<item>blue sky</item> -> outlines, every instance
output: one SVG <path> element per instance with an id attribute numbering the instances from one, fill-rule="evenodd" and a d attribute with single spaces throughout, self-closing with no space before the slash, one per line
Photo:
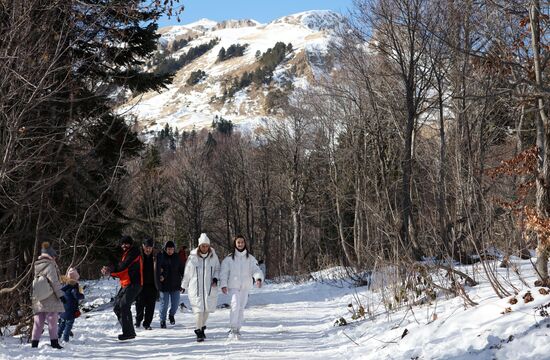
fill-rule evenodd
<path id="1" fill-rule="evenodd" d="M 346 14 L 348 8 L 352 6 L 353 0 L 179 0 L 185 6 L 185 10 L 180 17 L 182 24 L 190 23 L 202 18 L 207 18 L 212 20 L 219 21 L 230 19 L 253 19 L 265 23 L 280 17 L 294 13 L 309 10 L 323 10 L 327 9 Z M 171 19 L 163 18 L 159 23 L 159 27 L 177 24 L 175 17 Z"/>

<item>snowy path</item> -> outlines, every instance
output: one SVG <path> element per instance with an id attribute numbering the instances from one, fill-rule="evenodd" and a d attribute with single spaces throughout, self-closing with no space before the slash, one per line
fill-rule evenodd
<path id="1" fill-rule="evenodd" d="M 487 281 L 480 264 L 459 268 L 478 280 L 480 285 L 466 288 L 471 299 L 480 304 L 474 307 L 464 306 L 463 298 L 440 295 L 436 300 L 424 305 L 411 308 L 404 306 L 393 312 L 386 312 L 381 300 L 382 294 L 388 299 L 392 292 L 386 288 L 379 291 L 370 291 L 365 287 L 334 286 L 317 282 L 270 284 L 261 289 L 254 289 L 251 293 L 240 341 L 227 341 L 229 309 L 220 309 L 208 320 L 207 340 L 197 344 L 193 331 L 194 320 L 191 312 L 176 313 L 176 326 L 159 330 L 158 311 L 155 315 L 152 332 L 139 329 L 137 339 L 119 343 L 116 337 L 120 330 L 111 308 L 90 312 L 77 319 L 74 330 L 75 336 L 63 350 L 51 349 L 46 333 L 37 350 L 21 343 L 19 338 L 11 336 L 0 337 L 0 359 L 232 359 L 288 359 L 311 360 L 315 359 L 408 360 L 550 360 L 550 317 L 541 312 L 541 308 L 550 309 L 550 292 L 546 289 L 528 287 L 536 278 L 531 261 L 515 259 L 514 270 L 496 268 L 502 283 L 512 291 L 512 282 L 518 294 L 499 299 Z M 116 291 L 116 280 L 89 281 L 86 301 L 97 305 L 105 303 Z M 356 306 L 359 300 L 373 316 L 353 322 L 348 311 L 349 302 Z M 350 325 L 339 327 L 333 326 L 335 320 L 344 316 Z M 220 294 L 219 303 L 228 303 L 228 297 Z"/>
<path id="2" fill-rule="evenodd" d="M 207 339 L 202 343 L 197 343 L 193 329 L 194 318 L 191 312 L 176 313 L 176 326 L 168 325 L 168 329 L 159 329 L 157 312 L 153 321 L 153 330 L 149 331 L 138 329 L 136 339 L 124 342 L 116 341 L 116 336 L 120 331 L 111 308 L 86 314 L 76 321 L 74 330 L 75 336 L 71 342 L 66 344 L 66 349 L 58 351 L 50 348 L 46 331 L 38 350 L 31 350 L 30 344 L 0 347 L 2 359 L 50 359 L 54 358 L 97 359 L 161 358 L 178 359 L 345 359 L 345 349 L 340 348 L 354 345 L 332 325 L 337 313 L 341 314 L 345 306 L 341 299 L 344 289 L 318 284 L 313 284 L 297 287 L 287 284 L 269 285 L 262 289 L 254 289 L 251 293 L 248 307 L 245 312 L 245 325 L 242 329 L 242 340 L 227 340 L 229 309 L 220 309 L 208 320 Z M 220 303 L 227 302 L 227 298 L 221 294 Z M 335 309 L 333 315 L 326 310 Z M 188 304 L 187 297 L 183 296 L 184 300 Z M 332 292 L 333 298 L 328 298 Z"/>

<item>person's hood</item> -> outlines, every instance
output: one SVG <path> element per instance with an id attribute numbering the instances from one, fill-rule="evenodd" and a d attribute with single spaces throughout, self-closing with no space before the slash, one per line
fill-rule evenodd
<path id="1" fill-rule="evenodd" d="M 35 261 L 35 268 L 38 273 L 43 272 L 50 264 L 54 263 L 54 261 L 49 255 L 43 254 Z"/>
<path id="2" fill-rule="evenodd" d="M 197 247 L 190 252 L 190 256 L 193 256 L 200 257 L 199 250 L 199 248 Z M 214 248 L 211 245 L 210 250 L 210 255 L 209 253 L 208 257 L 212 257 L 216 256 L 217 258 L 217 255 Z"/>

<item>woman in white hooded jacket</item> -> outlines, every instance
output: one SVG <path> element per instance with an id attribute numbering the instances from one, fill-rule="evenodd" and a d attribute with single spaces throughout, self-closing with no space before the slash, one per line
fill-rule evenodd
<path id="1" fill-rule="evenodd" d="M 196 328 L 194 331 L 197 336 L 197 342 L 204 341 L 205 337 L 206 321 L 210 313 L 215 311 L 217 304 L 218 292 L 217 288 L 220 268 L 220 263 L 215 251 L 210 245 L 210 241 L 206 234 L 202 233 L 198 241 L 198 247 L 191 251 L 185 267 L 184 277 L 182 283 L 182 288 L 187 290 L 189 300 L 196 319 Z"/>
<path id="2" fill-rule="evenodd" d="M 223 294 L 228 294 L 231 298 L 230 325 L 230 336 L 239 337 L 244 315 L 244 309 L 247 303 L 249 290 L 252 284 L 253 279 L 257 287 L 261 287 L 264 277 L 264 275 L 260 269 L 257 260 L 248 251 L 244 237 L 239 235 L 234 238 L 234 251 L 223 260 L 221 268 L 220 279 Z"/>

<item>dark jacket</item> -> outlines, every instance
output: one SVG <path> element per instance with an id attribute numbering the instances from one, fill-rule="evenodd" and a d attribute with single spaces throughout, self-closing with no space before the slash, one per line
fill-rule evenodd
<path id="1" fill-rule="evenodd" d="M 180 262 L 178 254 L 174 252 L 174 254 L 170 256 L 164 251 L 158 254 L 157 259 L 157 269 L 156 274 L 159 285 L 159 290 L 162 292 L 180 291 L 185 265 Z M 160 281 L 160 276 L 164 276 L 164 281 Z"/>
<path id="2" fill-rule="evenodd" d="M 143 283 L 142 278 L 142 264 L 141 251 L 137 246 L 133 245 L 125 252 L 123 254 L 121 261 L 117 264 L 115 264 L 113 272 L 111 272 L 111 276 L 119 278 L 121 286 L 124 288 L 130 285 L 137 285 L 142 286 Z"/>
<path id="3" fill-rule="evenodd" d="M 152 285 L 157 286 L 155 275 L 155 255 L 152 253 L 148 256 L 142 253 L 143 275 L 143 286 L 148 286 Z"/>
<path id="4" fill-rule="evenodd" d="M 63 291 L 66 302 L 64 303 L 64 307 L 65 311 L 60 315 L 61 318 L 67 320 L 71 320 L 75 319 L 75 313 L 79 308 L 78 304 L 80 300 L 84 299 L 84 295 L 79 292 L 79 283 L 73 280 L 70 280 L 69 283 L 62 287 L 61 291 Z"/>

